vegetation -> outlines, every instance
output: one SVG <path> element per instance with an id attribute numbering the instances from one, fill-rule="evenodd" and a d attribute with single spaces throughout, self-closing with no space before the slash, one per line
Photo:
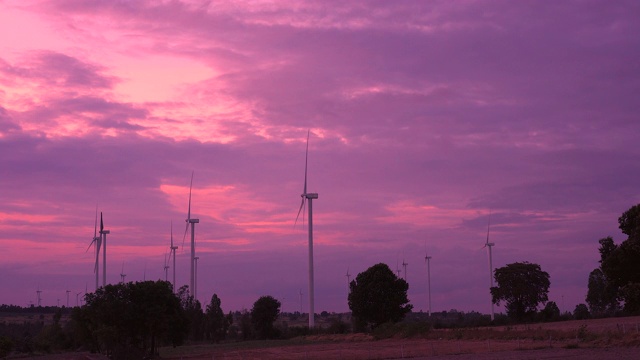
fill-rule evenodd
<path id="1" fill-rule="evenodd" d="M 586 299 L 594 313 L 602 314 L 613 313 L 619 306 L 621 300 L 624 304 L 623 308 L 626 313 L 633 314 L 640 314 L 640 203 L 625 211 L 618 219 L 619 227 L 623 234 L 628 235 L 627 239 L 617 246 L 610 236 L 599 240 L 600 246 L 599 251 L 601 256 L 600 267 L 592 272 L 589 278 L 589 291 Z"/>
<path id="2" fill-rule="evenodd" d="M 365 271 L 357 275 L 356 279 L 350 283 L 350 292 L 348 296 L 348 305 L 352 312 L 357 330 L 364 330 L 369 327 L 374 328 L 388 322 L 397 322 L 403 319 L 406 314 L 411 311 L 412 307 L 407 297 L 408 284 L 405 280 L 397 277 L 386 264 L 380 263 L 371 267 Z"/>
<path id="3" fill-rule="evenodd" d="M 73 320 L 77 323 L 78 335 L 91 350 L 101 352 L 118 359 L 152 357 L 157 354 L 157 350 L 160 345 L 169 344 L 176 346 L 184 343 L 188 330 L 188 320 L 179 298 L 174 295 L 170 283 L 163 281 L 145 281 L 141 282 L 112 285 L 107 285 L 85 296 L 86 305 L 73 313 Z"/>
<path id="4" fill-rule="evenodd" d="M 539 304 L 548 301 L 548 290 L 550 285 L 549 274 L 541 270 L 540 265 L 526 262 L 516 262 L 494 270 L 494 276 L 498 286 L 491 288 L 492 299 L 493 303 L 498 304 L 503 300 L 506 304 L 507 315 L 521 321 L 532 318 L 536 312 Z"/>
<path id="5" fill-rule="evenodd" d="M 276 329 L 274 327 L 274 323 L 280 313 L 281 302 L 270 296 L 262 296 L 255 302 L 251 311 L 251 322 L 259 339 L 264 339 L 277 338 L 278 336 Z"/>

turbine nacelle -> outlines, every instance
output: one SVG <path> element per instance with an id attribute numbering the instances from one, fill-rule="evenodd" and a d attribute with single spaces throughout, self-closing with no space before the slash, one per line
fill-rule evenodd
<path id="1" fill-rule="evenodd" d="M 192 224 L 199 223 L 199 219 L 186 219 L 185 221 L 188 223 Z"/>
<path id="2" fill-rule="evenodd" d="M 317 199 L 318 197 L 318 193 L 307 193 L 305 194 L 301 194 L 301 197 L 308 199 Z"/>

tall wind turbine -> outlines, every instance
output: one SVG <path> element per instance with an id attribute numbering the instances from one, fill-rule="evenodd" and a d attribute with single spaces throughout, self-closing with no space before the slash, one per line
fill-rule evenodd
<path id="1" fill-rule="evenodd" d="M 178 246 L 174 246 L 173 240 L 172 225 L 172 221 L 171 223 L 171 232 L 170 241 L 171 239 L 170 248 L 169 259 L 170 261 L 172 256 L 173 258 L 173 291 L 175 294 L 176 290 L 175 284 L 176 274 L 176 264 L 175 253 L 178 248 Z"/>
<path id="2" fill-rule="evenodd" d="M 124 284 L 125 282 L 126 273 L 125 275 L 124 272 L 124 260 L 122 263 L 121 273 L 120 275 L 121 279 L 121 283 Z"/>
<path id="3" fill-rule="evenodd" d="M 106 257 L 106 242 L 107 234 L 111 234 L 109 230 L 104 230 L 102 212 L 100 214 L 100 232 L 102 240 L 103 250 L 103 286 L 106 286 L 106 264 L 107 266 Z"/>
<path id="4" fill-rule="evenodd" d="M 432 257 L 426 254 L 425 256 L 425 260 L 427 264 L 427 269 L 428 297 L 428 316 L 432 315 L 431 314 L 431 295 L 430 276 L 430 260 Z"/>
<path id="5" fill-rule="evenodd" d="M 95 246 L 96 259 L 95 261 L 94 272 L 96 276 L 95 286 L 97 291 L 99 284 L 99 257 L 102 240 L 102 237 L 97 237 L 97 216 L 98 210 L 96 205 L 96 210 L 94 228 L 94 236 L 92 241 L 86 251 L 93 245 Z"/>
<path id="6" fill-rule="evenodd" d="M 315 317 L 314 308 L 314 277 L 313 254 L 313 225 L 312 200 L 318 198 L 318 193 L 307 193 L 307 176 L 308 154 L 308 148 L 310 131 L 308 131 L 305 158 L 305 172 L 303 193 L 301 195 L 302 199 L 298 214 L 296 218 L 296 223 L 308 199 L 308 268 L 309 290 L 309 320 L 308 324 L 309 328 L 314 328 L 315 324 L 314 317 Z"/>
<path id="7" fill-rule="evenodd" d="M 492 252 L 492 248 L 495 244 L 496 243 L 489 242 L 490 220 L 490 213 L 489 215 L 486 242 L 483 248 L 488 248 L 489 268 L 490 286 L 490 290 L 494 285 L 493 280 Z M 495 320 L 494 319 L 494 303 L 493 303 L 491 294 L 490 292 L 491 310 L 491 321 Z"/>
<path id="8" fill-rule="evenodd" d="M 195 239 L 195 224 L 199 223 L 199 219 L 192 219 L 190 211 L 191 207 L 191 199 L 193 179 L 194 172 L 192 171 L 190 186 L 188 208 L 188 215 L 186 220 L 186 224 L 185 231 L 183 238 L 183 247 L 184 245 L 184 241 L 190 224 L 191 226 L 191 246 L 190 269 L 190 287 L 189 289 L 192 294 L 196 294 L 196 288 L 197 284 L 195 278 Z"/>

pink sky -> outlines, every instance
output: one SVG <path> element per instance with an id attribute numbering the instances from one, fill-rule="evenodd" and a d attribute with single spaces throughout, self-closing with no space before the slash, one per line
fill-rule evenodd
<path id="1" fill-rule="evenodd" d="M 637 1 L 427 1 L 318 2 L 254 1 L 14 1 L 0 1 L 0 245 L 0 303 L 28 305 L 42 289 L 43 305 L 66 304 L 66 294 L 94 290 L 93 253 L 85 251 L 92 237 L 96 202 L 111 233 L 108 239 L 108 282 L 118 283 L 123 262 L 127 280 L 162 279 L 172 220 L 175 240 L 182 246 L 191 171 L 195 171 L 192 214 L 200 220 L 196 232 L 199 273 L 198 299 L 205 304 L 217 292 L 225 311 L 249 308 L 262 294 L 281 298 L 285 312 L 300 310 L 298 290 L 304 291 L 303 310 L 307 309 L 307 253 L 305 228 L 293 225 L 303 187 L 306 133 L 310 129 L 308 191 L 320 193 L 314 204 L 316 311 L 347 311 L 346 269 L 354 275 L 377 263 L 408 263 L 409 297 L 416 311 L 427 309 L 426 252 L 431 255 L 432 309 L 489 312 L 488 261 L 483 245 L 491 211 L 494 268 L 518 261 L 538 262 L 551 276 L 550 298 L 564 311 L 585 300 L 588 273 L 598 265 L 597 239 L 610 235 L 622 241 L 616 218 L 639 201 L 640 7 Z M 189 283 L 188 246 L 178 249 L 178 286 Z"/>

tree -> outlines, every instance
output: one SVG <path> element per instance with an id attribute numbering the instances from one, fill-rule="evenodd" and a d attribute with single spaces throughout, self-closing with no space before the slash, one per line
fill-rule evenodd
<path id="1" fill-rule="evenodd" d="M 195 300 L 193 296 L 189 294 L 189 286 L 184 284 L 178 291 L 177 295 L 180 300 L 181 307 L 185 312 L 189 325 L 189 339 L 196 341 L 200 341 L 204 338 L 205 324 L 205 319 L 201 304 L 198 300 Z"/>
<path id="2" fill-rule="evenodd" d="M 560 312 L 559 308 L 555 302 L 551 301 L 550 301 L 546 303 L 546 304 L 540 315 L 543 321 L 554 321 L 558 320 L 560 316 Z"/>
<path id="3" fill-rule="evenodd" d="M 348 296 L 348 304 L 356 323 L 356 327 L 360 330 L 364 330 L 370 326 L 374 328 L 386 322 L 397 322 L 403 319 L 406 314 L 413 308 L 407 297 L 408 284 L 405 280 L 398 278 L 392 270 L 384 263 L 380 263 L 373 266 L 356 276 L 355 280 L 351 281 L 350 286 L 350 292 Z"/>
<path id="4" fill-rule="evenodd" d="M 273 324 L 280 313 L 281 302 L 270 296 L 262 296 L 255 302 L 251 311 L 251 322 L 259 338 L 266 339 L 276 337 L 276 331 Z"/>
<path id="5" fill-rule="evenodd" d="M 550 285 L 549 274 L 541 270 L 540 265 L 527 262 L 516 262 L 494 270 L 494 277 L 498 286 L 490 288 L 493 303 L 498 304 L 503 300 L 506 304 L 507 315 L 520 321 L 535 313 L 539 304 L 548 301 L 548 290 Z"/>
<path id="6" fill-rule="evenodd" d="M 585 300 L 589 307 L 590 311 L 594 316 L 614 313 L 618 308 L 619 304 L 617 297 L 618 292 L 616 287 L 611 284 L 600 268 L 596 268 L 589 274 L 588 285 L 588 292 Z"/>
<path id="7" fill-rule="evenodd" d="M 85 296 L 86 306 L 73 312 L 73 319 L 84 333 L 81 337 L 92 350 L 103 352 L 116 359 L 155 357 L 159 346 L 169 344 L 176 346 L 181 344 L 187 333 L 187 320 L 184 312 L 180 305 L 180 301 L 173 293 L 170 283 L 163 281 L 147 281 L 143 282 L 112 285 L 107 285 Z"/>
<path id="8" fill-rule="evenodd" d="M 628 313 L 640 313 L 640 204 L 632 207 L 623 213 L 618 219 L 619 227 L 624 234 L 628 235 L 628 238 L 619 245 L 614 244 L 611 237 L 600 240 L 601 265 L 601 269 L 612 291 L 616 291 L 617 298 L 624 301 L 624 311 Z"/>
<path id="9" fill-rule="evenodd" d="M 575 319 L 578 320 L 588 319 L 590 316 L 589 310 L 585 304 L 579 304 L 575 307 L 573 315 Z"/>
<path id="10" fill-rule="evenodd" d="M 216 343 L 225 338 L 228 329 L 231 324 L 229 317 L 225 316 L 221 307 L 221 301 L 215 293 L 211 299 L 210 304 L 207 305 L 205 314 L 206 320 L 205 333 L 206 337 Z"/>

